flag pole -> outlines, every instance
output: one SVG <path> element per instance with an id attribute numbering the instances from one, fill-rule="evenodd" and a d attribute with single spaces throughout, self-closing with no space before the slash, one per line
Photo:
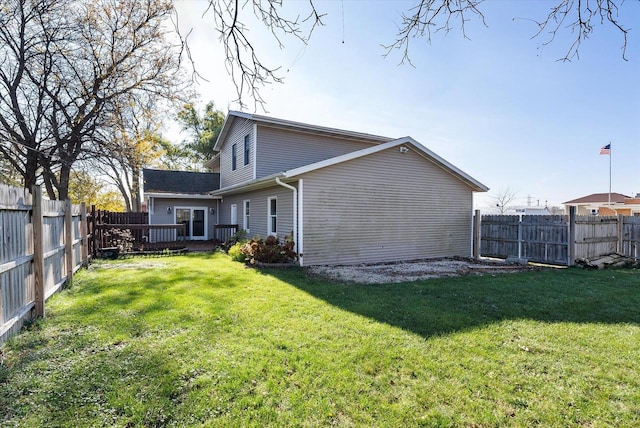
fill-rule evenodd
<path id="1" fill-rule="evenodd" d="M 612 167 L 611 169 L 612 163 L 612 149 L 611 142 L 609 142 L 609 160 L 610 158 L 609 167 L 609 189 L 608 200 L 609 208 L 611 208 L 611 181 L 612 173 L 611 174 Z"/>

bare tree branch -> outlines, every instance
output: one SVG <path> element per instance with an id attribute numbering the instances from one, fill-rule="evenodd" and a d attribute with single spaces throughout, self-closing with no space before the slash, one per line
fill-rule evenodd
<path id="1" fill-rule="evenodd" d="M 619 10 L 615 1 L 611 0 L 563 0 L 551 9 L 546 18 L 540 21 L 534 21 L 538 26 L 538 30 L 533 38 L 546 34 L 548 38 L 542 45 L 546 46 L 553 42 L 560 31 L 567 30 L 574 36 L 564 56 L 559 61 L 569 61 L 574 58 L 579 59 L 579 51 L 582 42 L 590 36 L 594 30 L 593 21 L 599 21 L 600 25 L 608 23 L 616 28 L 621 34 L 623 39 L 622 50 L 622 58 L 626 61 L 627 36 L 629 29 L 624 27 L 618 20 Z"/>
<path id="2" fill-rule="evenodd" d="M 518 18 L 532 20 L 539 28 L 532 38 L 547 37 L 541 45 L 545 46 L 551 44 L 559 34 L 568 32 L 570 36 L 569 47 L 560 61 L 569 61 L 574 58 L 578 59 L 581 45 L 593 32 L 595 23 L 612 25 L 622 36 L 622 58 L 626 61 L 627 35 L 630 29 L 624 26 L 619 20 L 619 1 L 613 0 L 558 0 L 557 4 L 552 7 L 544 19 Z M 401 63 L 411 63 L 409 56 L 411 39 L 424 37 L 429 44 L 433 35 L 439 32 L 449 33 L 454 26 L 458 26 L 464 38 L 469 39 L 466 30 L 466 24 L 472 19 L 478 19 L 486 27 L 485 17 L 480 7 L 484 0 L 419 0 L 416 6 L 410 9 L 410 13 L 401 15 L 402 20 L 395 42 L 384 46 L 386 50 L 385 57 L 395 50 L 400 50 L 402 54 Z"/>
<path id="3" fill-rule="evenodd" d="M 95 136 L 99 129 L 110 126 L 109 117 L 123 100 L 134 104 L 143 96 L 152 96 L 161 99 L 173 99 L 187 87 L 179 65 L 180 54 L 168 40 L 165 22 L 174 10 L 172 0 L 95 0 L 88 2 L 77 0 L 11 0 L 3 4 L 0 16 L 0 152 L 22 176 L 25 187 L 29 188 L 38 182 L 45 185 L 50 198 L 66 199 L 73 164 L 86 158 L 97 143 Z"/>
<path id="4" fill-rule="evenodd" d="M 412 65 L 409 54 L 410 39 L 424 37 L 430 44 L 432 35 L 440 32 L 449 33 L 454 25 L 459 26 L 464 38 L 469 39 L 465 26 L 470 19 L 469 15 L 474 16 L 486 26 L 485 17 L 478 7 L 483 0 L 422 0 L 410 10 L 411 13 L 401 15 L 402 22 L 395 41 L 389 45 L 382 45 L 386 49 L 385 58 L 394 50 L 402 51 L 401 64 L 406 62 Z"/>
<path id="5" fill-rule="evenodd" d="M 249 36 L 249 30 L 242 16 L 249 9 L 268 28 L 280 48 L 284 48 L 283 37 L 291 36 L 305 44 L 308 43 L 314 30 L 319 26 L 324 25 L 322 21 L 323 15 L 316 10 L 313 0 L 309 0 L 310 11 L 304 19 L 299 16 L 288 18 L 282 14 L 282 0 L 254 0 L 241 2 L 240 0 L 209 0 L 209 4 L 205 14 L 211 14 L 215 28 L 223 45 L 225 54 L 225 65 L 234 85 L 238 96 L 237 101 L 241 108 L 247 106 L 244 102 L 246 93 L 254 102 L 254 107 L 261 106 L 264 111 L 265 102 L 260 93 L 260 88 L 272 83 L 280 83 L 284 80 L 278 73 L 280 67 L 269 67 L 257 53 L 253 43 Z"/>

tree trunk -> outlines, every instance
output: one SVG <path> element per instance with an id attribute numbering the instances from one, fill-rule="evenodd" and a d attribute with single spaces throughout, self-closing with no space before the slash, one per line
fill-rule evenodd
<path id="1" fill-rule="evenodd" d="M 37 173 L 38 165 L 37 154 L 27 151 L 27 157 L 23 176 L 24 188 L 30 191 L 36 185 L 37 179 Z"/>
<path id="2" fill-rule="evenodd" d="M 140 173 L 142 172 L 137 168 L 132 171 L 131 196 L 131 202 L 132 208 L 134 212 L 141 212 L 140 189 Z"/>
<path id="3" fill-rule="evenodd" d="M 58 199 L 62 201 L 68 199 L 69 185 L 71 169 L 71 162 L 62 162 L 62 164 L 59 175 L 59 179 L 57 188 L 58 192 Z"/>

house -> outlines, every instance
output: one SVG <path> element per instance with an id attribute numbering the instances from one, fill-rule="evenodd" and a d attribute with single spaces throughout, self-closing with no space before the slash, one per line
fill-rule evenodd
<path id="1" fill-rule="evenodd" d="M 636 194 L 634 198 L 618 193 L 595 193 L 565 202 L 567 213 L 572 205 L 577 208 L 576 215 L 589 215 L 612 216 L 618 215 L 633 216 L 640 216 L 640 194 Z"/>
<path id="2" fill-rule="evenodd" d="M 220 188 L 220 174 L 212 173 L 143 169 L 143 186 L 144 198 L 149 216 L 149 224 L 186 224 L 186 239 L 193 240 L 207 240 L 213 238 L 213 227 L 216 222 L 215 211 L 218 201 L 210 193 Z"/>
<path id="3" fill-rule="evenodd" d="M 471 256 L 473 192 L 487 192 L 487 187 L 409 137 L 396 139 L 290 121 L 230 110 L 215 146 L 218 155 L 204 164 L 220 177 L 220 187 L 209 194 L 216 199 L 215 222 L 223 224 L 237 224 L 250 236 L 293 235 L 300 265 L 328 265 L 385 262 L 454 256 Z"/>

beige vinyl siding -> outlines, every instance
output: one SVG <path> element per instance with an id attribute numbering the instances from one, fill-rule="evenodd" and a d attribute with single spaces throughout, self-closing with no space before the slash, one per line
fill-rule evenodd
<path id="1" fill-rule="evenodd" d="M 410 260 L 450 256 L 470 256 L 472 197 L 471 189 L 461 181 L 412 150 L 404 155 L 396 148 L 387 150 L 303 175 L 303 204 L 304 256 L 305 265 L 325 264 L 330 265 Z"/>
<path id="2" fill-rule="evenodd" d="M 247 119 L 238 118 L 234 120 L 226 139 L 221 148 L 220 160 L 221 188 L 227 187 L 253 179 L 253 152 L 255 149 L 255 138 L 253 128 L 253 122 Z M 243 162 L 244 144 L 244 137 L 250 134 L 250 145 L 249 164 L 245 166 Z M 236 143 L 236 170 L 232 170 L 232 145 Z"/>
<path id="3" fill-rule="evenodd" d="M 207 219 L 207 238 L 210 239 L 213 235 L 213 226 L 216 222 L 216 215 L 210 213 L 210 208 L 216 208 L 216 200 L 188 199 L 177 198 L 173 199 L 154 198 L 153 205 L 153 213 L 149 213 L 149 224 L 175 224 L 175 207 L 204 208 Z M 167 209 L 168 205 L 172 207 L 171 214 L 167 213 Z"/>
<path id="4" fill-rule="evenodd" d="M 231 204 L 237 204 L 238 224 L 242 228 L 244 214 L 243 203 L 246 199 L 250 201 L 250 228 L 249 237 L 264 237 L 268 236 L 267 227 L 268 205 L 267 207 L 268 198 L 273 197 L 277 197 L 277 219 L 278 231 L 277 235 L 282 241 L 286 235 L 292 234 L 293 226 L 293 202 L 292 191 L 281 186 L 275 186 L 266 189 L 224 197 L 220 210 L 220 224 L 227 224 L 230 222 L 231 210 Z"/>
<path id="5" fill-rule="evenodd" d="M 362 141 L 356 141 L 342 138 L 318 135 L 290 130 L 286 130 L 258 125 L 257 164 L 256 176 L 258 178 L 324 160 L 372 146 L 374 143 Z"/>

